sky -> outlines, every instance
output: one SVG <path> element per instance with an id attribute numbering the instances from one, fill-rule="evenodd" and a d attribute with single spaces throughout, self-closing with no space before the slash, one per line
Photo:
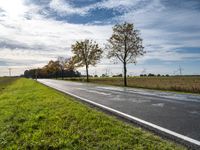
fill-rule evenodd
<path id="1" fill-rule="evenodd" d="M 176 75 L 181 72 L 177 71 L 181 68 L 183 74 L 191 75 L 196 74 L 200 75 L 200 0 L 111 0 L 0 0 L 0 76 L 9 75 L 8 68 L 11 68 L 12 75 L 20 75 L 27 69 L 42 67 L 50 60 L 56 60 L 59 56 L 66 57 L 72 56 L 71 50 L 71 46 L 76 40 L 92 39 L 97 41 L 103 49 L 112 33 L 112 27 L 116 24 L 127 22 L 134 24 L 135 29 L 139 30 L 146 53 L 144 56 L 137 59 L 137 64 L 128 64 L 128 75 L 135 75 L 152 73 L 159 74 L 167 74 Z M 106 58 L 106 52 L 105 50 L 104 57 L 99 64 L 94 67 L 90 67 L 89 71 L 91 75 L 97 74 L 108 73 L 111 75 L 122 73 L 122 63 L 115 64 Z M 77 70 L 85 74 L 84 67 Z"/>

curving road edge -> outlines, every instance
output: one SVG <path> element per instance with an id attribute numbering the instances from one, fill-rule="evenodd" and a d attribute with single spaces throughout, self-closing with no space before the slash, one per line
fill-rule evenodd
<path id="1" fill-rule="evenodd" d="M 116 116 L 128 120 L 126 121 L 130 121 L 146 129 L 154 132 L 164 137 L 175 141 L 186 146 L 191 149 L 200 149 L 200 141 L 199 141 L 183 135 L 170 130 L 157 125 L 146 121 L 141 119 L 124 113 L 112 108 L 106 106 L 92 101 L 92 100 L 87 99 L 76 95 L 66 91 L 60 88 L 47 85 L 45 83 L 38 81 L 36 81 L 44 85 L 57 90 L 61 92 L 69 95 L 87 103 L 91 105 L 101 109 L 112 114 Z"/>

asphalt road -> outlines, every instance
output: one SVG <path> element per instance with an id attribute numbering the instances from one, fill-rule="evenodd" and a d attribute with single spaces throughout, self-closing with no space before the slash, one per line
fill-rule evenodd
<path id="1" fill-rule="evenodd" d="M 46 79 L 39 79 L 38 81 L 48 86 L 73 94 L 83 98 L 91 100 L 95 102 L 106 106 L 127 114 L 141 119 L 157 125 L 170 130 L 199 141 L 200 141 L 200 95 L 184 94 L 179 94 L 172 92 L 163 92 L 151 90 L 146 90 L 140 89 L 119 87 L 107 86 L 92 84 L 81 83 L 66 81 Z"/>

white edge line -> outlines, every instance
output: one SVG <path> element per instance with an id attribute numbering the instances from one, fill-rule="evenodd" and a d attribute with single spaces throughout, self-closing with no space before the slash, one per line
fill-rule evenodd
<path id="1" fill-rule="evenodd" d="M 159 126 L 154 124 L 138 118 L 124 113 L 109 107 L 103 105 L 92 101 L 85 98 L 80 97 L 76 95 L 66 91 L 60 88 L 56 87 L 51 87 L 53 88 L 68 94 L 79 99 L 87 102 L 97 106 L 99 107 L 118 114 L 121 116 L 124 116 L 125 117 L 136 121 L 143 124 L 159 130 L 166 133 L 174 136 L 189 142 L 197 145 L 200 146 L 200 141 L 196 140 L 186 136 L 180 134 L 165 128 Z M 44 82 L 38 81 L 42 83 Z M 45 82 L 44 84 L 46 85 Z"/>

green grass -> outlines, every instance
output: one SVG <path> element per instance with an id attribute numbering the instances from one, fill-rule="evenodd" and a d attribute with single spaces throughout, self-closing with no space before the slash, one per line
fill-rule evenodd
<path id="1" fill-rule="evenodd" d="M 156 150 L 160 150 L 164 149 L 168 150 L 181 149 L 185 149 L 184 147 L 162 139 L 161 138 L 141 129 L 125 123 L 103 113 L 91 108 L 86 105 L 79 102 L 73 98 L 56 91 L 40 84 L 35 81 L 27 79 L 19 79 L 5 89 L 0 95 L 0 149 L 115 149 Z"/>
<path id="2" fill-rule="evenodd" d="M 17 78 L 1 77 L 0 78 L 0 93 L 9 85 L 17 79 Z"/>
<path id="3" fill-rule="evenodd" d="M 200 77 L 183 77 L 185 76 L 180 77 L 176 76 L 178 77 L 129 77 L 127 81 L 128 81 L 128 85 L 129 87 L 142 88 L 159 90 L 172 91 L 184 92 L 191 93 L 199 93 L 200 95 Z M 100 78 L 90 78 L 90 82 L 93 83 L 103 84 L 110 85 L 119 86 L 123 86 L 123 78 L 115 77 L 108 77 L 104 78 L 98 77 Z M 66 78 L 66 80 L 77 81 L 83 81 L 85 82 L 84 78 Z"/>

